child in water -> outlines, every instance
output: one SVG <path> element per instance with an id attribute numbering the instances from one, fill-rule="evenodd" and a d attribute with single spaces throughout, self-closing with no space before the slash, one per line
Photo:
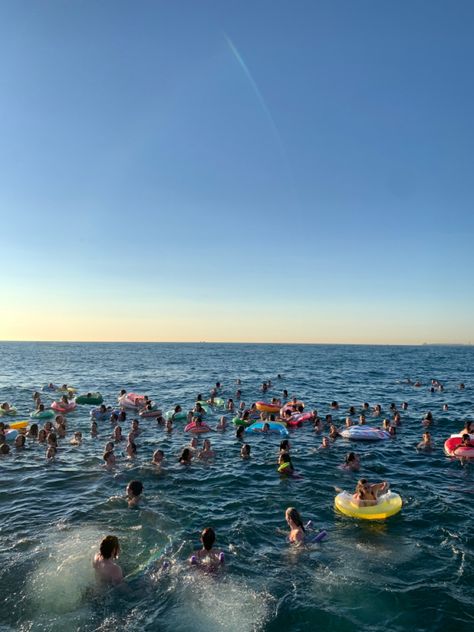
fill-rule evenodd
<path id="1" fill-rule="evenodd" d="M 126 490 L 128 505 L 130 508 L 137 507 L 142 499 L 143 485 L 141 481 L 136 480 L 132 480 L 127 486 Z"/>

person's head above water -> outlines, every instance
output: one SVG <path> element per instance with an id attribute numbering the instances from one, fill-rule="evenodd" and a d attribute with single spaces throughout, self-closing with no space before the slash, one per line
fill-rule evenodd
<path id="1" fill-rule="evenodd" d="M 135 480 L 133 480 L 128 484 L 127 489 L 127 495 L 130 497 L 138 497 L 143 491 L 143 485 L 141 481 Z"/>
<path id="2" fill-rule="evenodd" d="M 102 541 L 100 545 L 100 554 L 104 560 L 106 559 L 117 558 L 119 553 L 120 549 L 119 541 L 117 537 L 112 535 L 107 535 Z"/>
<path id="3" fill-rule="evenodd" d="M 207 551 L 211 550 L 216 538 L 214 530 L 210 527 L 207 527 L 202 531 L 201 536 L 201 541 L 203 545 L 203 546 Z"/>

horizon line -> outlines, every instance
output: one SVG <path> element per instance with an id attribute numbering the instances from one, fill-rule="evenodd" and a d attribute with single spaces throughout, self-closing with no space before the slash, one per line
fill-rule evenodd
<path id="1" fill-rule="evenodd" d="M 335 346 L 339 345 L 352 346 L 410 346 L 414 347 L 421 346 L 472 346 L 472 342 L 427 342 L 417 343 L 401 342 L 397 343 L 371 342 L 296 342 L 287 341 L 283 342 L 269 341 L 207 341 L 203 340 L 189 341 L 163 340 L 94 340 L 43 340 L 27 339 L 23 340 L 1 339 L 0 343 L 62 343 L 85 344 L 187 344 L 201 344 L 216 345 L 225 344 L 266 345 L 293 345 L 322 346 Z"/>

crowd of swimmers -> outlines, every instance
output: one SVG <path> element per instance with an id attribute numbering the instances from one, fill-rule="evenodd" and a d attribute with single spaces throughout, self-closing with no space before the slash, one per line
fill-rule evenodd
<path id="1" fill-rule="evenodd" d="M 257 420 L 263 422 L 261 432 L 271 432 L 270 422 L 289 421 L 293 415 L 302 414 L 305 406 L 295 397 L 285 405 L 281 416 L 277 413 L 259 412 L 255 403 L 248 407 L 242 400 L 241 382 L 237 379 L 236 403 L 230 397 L 225 403 L 226 411 L 237 416 L 244 423 L 236 426 L 236 439 L 243 442 L 240 448 L 240 456 L 242 460 L 251 459 L 251 445 L 244 442 L 246 425 Z M 103 467 L 110 471 L 116 467 L 116 446 L 125 444 L 124 453 L 127 459 L 134 459 L 137 454 L 137 446 L 135 441 L 142 431 L 139 420 L 135 418 L 131 420 L 128 432 L 124 434 L 123 426 L 128 422 L 127 411 L 101 405 L 98 411 L 102 418 L 110 413 L 110 422 L 112 434 L 103 451 Z M 54 461 L 58 453 L 58 442 L 67 436 L 67 415 L 57 414 L 54 420 L 45 420 L 43 425 L 32 422 L 27 429 L 19 431 L 13 443 L 15 451 L 24 450 L 28 438 L 46 446 L 46 460 Z M 98 578 L 108 583 L 117 584 L 123 582 L 123 572 L 116 560 L 121 550 L 117 536 L 109 535 L 103 539 L 93 562 Z M 321 418 L 316 410 L 312 410 L 309 420 L 315 433 L 321 433 L 326 429 L 328 436 L 323 436 L 318 450 L 326 450 L 341 437 L 340 429 L 334 424 L 333 414 L 341 410 L 337 400 L 330 403 L 331 412 Z M 190 563 L 212 570 L 223 563 L 223 552 L 214 549 L 216 534 L 210 526 L 201 532 L 202 549 L 190 557 Z M 179 465 L 188 466 L 196 459 L 204 461 L 213 459 L 215 455 L 210 438 L 205 438 L 200 447 L 197 435 L 193 435 L 189 443 L 181 451 L 177 459 Z M 389 490 L 389 482 L 370 483 L 365 479 L 359 479 L 352 497 L 354 503 L 361 507 L 377 504 L 380 496 Z M 369 415 L 375 419 L 383 415 L 382 405 L 378 404 L 372 407 L 364 401 L 358 414 L 355 406 L 350 406 L 344 421 L 345 429 L 354 425 L 365 425 Z M 284 477 L 299 477 L 292 462 L 290 441 L 286 438 L 280 442 L 276 466 L 278 473 Z M 285 518 L 290 530 L 288 538 L 291 543 L 300 544 L 304 542 L 306 530 L 302 519 L 295 507 L 286 509 Z M 389 405 L 389 414 L 382 420 L 381 428 L 395 438 L 397 428 L 402 424 L 401 415 L 395 403 Z M 141 507 L 144 487 L 140 480 L 132 480 L 127 486 L 125 495 L 129 508 Z M 433 416 L 430 410 L 422 419 L 424 430 L 421 440 L 416 447 L 418 451 L 431 451 L 435 447 L 428 429 L 433 423 Z M 185 413 L 186 421 L 200 427 L 206 414 L 201 392 L 193 408 Z M 156 423 L 161 426 L 169 433 L 173 432 L 175 417 L 184 412 L 178 404 L 166 420 L 160 413 L 156 415 Z M 360 458 L 354 451 L 348 452 L 339 468 L 352 472 L 359 472 L 361 465 Z M 8 455 L 11 451 L 5 437 L 10 425 L 3 419 L 0 423 L 0 455 Z M 463 445 L 471 445 L 471 436 L 474 432 L 474 422 L 467 421 L 461 433 Z M 165 459 L 164 450 L 157 449 L 153 452 L 151 463 L 158 470 L 162 469 Z M 218 381 L 210 392 L 207 404 L 212 407 L 222 386 Z M 41 413 L 46 410 L 39 391 L 33 394 L 36 411 Z M 151 413 L 154 409 L 154 403 L 145 396 L 140 403 L 140 409 Z M 61 389 L 65 393 L 60 400 L 66 404 L 74 398 L 73 390 L 64 385 Z M 281 399 L 273 397 L 271 403 L 276 408 L 289 399 L 288 390 L 283 390 Z M 79 447 L 83 440 L 82 432 L 76 430 L 68 443 Z M 223 414 L 216 427 L 215 431 L 227 431 L 229 419 Z M 0 404 L 0 414 L 5 417 L 14 411 L 8 401 Z M 97 420 L 91 419 L 90 435 L 97 439 L 99 432 Z M 433 380 L 429 389 L 442 391 L 445 387 L 437 380 Z M 266 393 L 273 384 L 268 380 L 261 385 L 261 392 Z M 408 410 L 408 402 L 402 402 L 401 411 Z M 422 383 L 406 381 L 418 388 Z M 121 390 L 119 398 L 126 395 L 126 390 Z M 448 411 L 448 404 L 443 404 L 443 410 Z M 54 384 L 49 384 L 49 390 L 53 390 Z M 460 383 L 459 388 L 464 389 L 465 385 Z"/>

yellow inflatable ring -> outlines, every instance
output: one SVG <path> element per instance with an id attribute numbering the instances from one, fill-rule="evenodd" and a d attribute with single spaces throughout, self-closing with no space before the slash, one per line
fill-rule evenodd
<path id="1" fill-rule="evenodd" d="M 22 429 L 27 427 L 30 423 L 29 421 L 16 421 L 18 422 L 13 422 L 8 424 L 9 428 L 12 429 Z"/>
<path id="2" fill-rule="evenodd" d="M 335 506 L 338 511 L 347 516 L 367 520 L 383 520 L 396 514 L 402 509 L 402 499 L 398 494 L 391 492 L 384 494 L 379 497 L 379 501 L 376 505 L 361 507 L 354 503 L 352 495 L 347 492 L 342 492 L 335 497 Z"/>

